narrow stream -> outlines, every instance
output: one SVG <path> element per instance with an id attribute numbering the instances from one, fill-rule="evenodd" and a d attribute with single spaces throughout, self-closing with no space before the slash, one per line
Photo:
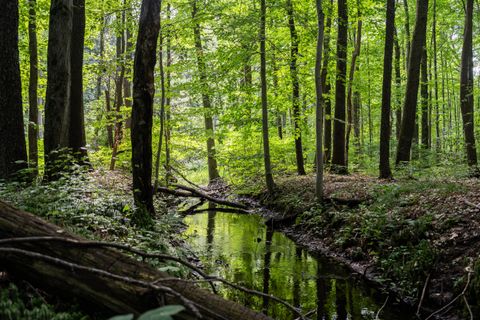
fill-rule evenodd
<path id="1" fill-rule="evenodd" d="M 217 275 L 240 285 L 277 296 L 302 309 L 305 312 L 316 310 L 310 319 L 336 319 L 340 320 L 375 319 L 376 314 L 385 302 L 386 296 L 354 279 L 344 267 L 335 265 L 324 258 L 313 257 L 283 234 L 267 228 L 260 217 L 256 215 L 238 215 L 226 213 L 215 213 L 211 212 L 187 217 L 184 222 L 189 226 L 184 233 L 187 240 L 204 265 L 208 273 Z M 250 295 L 221 286 L 220 293 L 225 297 L 239 302 L 256 310 L 262 311 L 275 319 L 288 320 L 297 318 L 288 309 L 279 304 L 264 298 Z M 378 319 L 399 320 L 413 319 L 412 315 L 387 302 Z"/>

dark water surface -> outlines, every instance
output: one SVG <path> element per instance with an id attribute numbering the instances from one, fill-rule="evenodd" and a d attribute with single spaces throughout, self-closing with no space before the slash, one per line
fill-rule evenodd
<path id="1" fill-rule="evenodd" d="M 204 264 L 209 274 L 214 274 L 241 285 L 274 295 L 289 302 L 294 306 L 301 307 L 304 312 L 316 311 L 309 319 L 336 319 L 340 320 L 375 319 L 377 313 L 384 303 L 387 297 L 357 280 L 344 268 L 319 257 L 314 257 L 303 250 L 282 233 L 275 232 L 266 227 L 261 217 L 254 215 L 238 215 L 226 213 L 208 213 L 186 217 L 185 221 L 188 227 L 184 234 L 188 242 Z M 237 301 L 254 309 L 265 312 L 274 319 L 284 320 L 297 318 L 289 310 L 273 301 L 250 295 L 222 286 L 219 291 L 224 297 Z M 413 319 L 412 314 L 387 302 L 378 319 L 395 320 Z"/>

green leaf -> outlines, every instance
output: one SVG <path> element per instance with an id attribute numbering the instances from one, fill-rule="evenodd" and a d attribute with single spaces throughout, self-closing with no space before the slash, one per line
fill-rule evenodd
<path id="1" fill-rule="evenodd" d="M 120 315 L 109 318 L 108 320 L 133 320 L 134 316 L 133 314 L 127 314 L 125 315 Z"/>
<path id="2" fill-rule="evenodd" d="M 185 309 L 183 306 L 179 305 L 170 305 L 166 306 L 151 310 L 141 315 L 138 319 L 139 320 L 172 320 L 171 316 L 177 314 Z"/>

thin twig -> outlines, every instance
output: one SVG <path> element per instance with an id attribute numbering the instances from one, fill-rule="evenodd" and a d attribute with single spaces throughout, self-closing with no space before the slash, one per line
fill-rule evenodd
<path id="1" fill-rule="evenodd" d="M 26 237 L 16 238 L 0 239 L 0 245 L 16 243 L 35 242 L 60 242 L 82 247 L 107 247 L 114 248 L 135 254 L 143 258 L 143 259 L 148 258 L 173 261 L 178 263 L 196 272 L 204 278 L 209 278 L 209 276 L 196 266 L 188 262 L 176 257 L 170 255 L 145 252 L 126 245 L 111 242 L 91 241 L 81 241 L 74 239 L 59 237 L 46 236 L 46 237 L 38 236 L 40 237 Z M 216 288 L 212 286 L 213 293 L 217 293 Z"/>
<path id="2" fill-rule="evenodd" d="M 465 295 L 466 292 L 469 286 L 471 279 L 471 271 L 467 271 L 467 281 L 465 286 L 461 293 L 458 295 L 451 301 L 446 305 L 438 310 L 429 315 L 425 320 L 427 320 L 440 313 L 449 307 L 454 303 L 460 298 Z"/>
<path id="3" fill-rule="evenodd" d="M 375 320 L 379 320 L 380 319 L 379 316 L 381 312 L 385 307 L 389 299 L 389 297 L 388 295 L 385 301 L 381 307 L 377 312 L 375 318 Z"/>
<path id="4" fill-rule="evenodd" d="M 107 278 L 131 284 L 136 285 L 156 291 L 160 291 L 171 295 L 180 299 L 186 307 L 192 311 L 194 315 L 200 318 L 203 318 L 194 302 L 190 300 L 171 288 L 131 278 L 126 276 L 122 276 L 108 272 L 104 270 L 91 267 L 88 267 L 73 263 L 57 258 L 35 252 L 16 248 L 6 247 L 1 247 L 0 252 L 18 254 L 41 260 L 74 270 L 82 271 L 98 275 Z"/>
<path id="5" fill-rule="evenodd" d="M 469 312 L 470 316 L 470 320 L 471 320 L 475 319 L 473 317 L 473 313 L 469 304 L 465 295 L 463 295 L 463 298 L 466 306 Z"/>
<path id="6" fill-rule="evenodd" d="M 419 318 L 420 316 L 420 312 L 422 304 L 423 303 L 426 292 L 427 287 L 430 280 L 430 273 L 429 273 L 426 279 L 425 283 L 423 287 L 421 298 L 419 302 L 419 303 L 416 314 Z"/>

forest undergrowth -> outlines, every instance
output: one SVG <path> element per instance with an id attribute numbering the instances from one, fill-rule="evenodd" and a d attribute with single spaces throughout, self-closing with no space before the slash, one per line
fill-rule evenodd
<path id="1" fill-rule="evenodd" d="M 453 168 L 432 170 L 419 176 L 407 170 L 398 174 L 398 180 L 387 181 L 360 174 L 354 174 L 347 176 L 325 175 L 325 195 L 328 200 L 321 206 L 315 200 L 315 179 L 314 175 L 300 176 L 284 176 L 276 180 L 276 193 L 272 196 L 253 182 L 240 187 L 241 192 L 256 196 L 276 213 L 269 221 L 276 221 L 279 227 L 297 242 L 312 251 L 332 256 L 348 264 L 356 271 L 390 289 L 416 307 L 420 304 L 433 310 L 447 304 L 466 288 L 467 305 L 462 298 L 453 306 L 468 318 L 470 308 L 474 314 L 479 314 L 480 282 L 480 258 L 478 254 L 480 250 L 480 181 L 467 177 L 465 172 Z"/>

